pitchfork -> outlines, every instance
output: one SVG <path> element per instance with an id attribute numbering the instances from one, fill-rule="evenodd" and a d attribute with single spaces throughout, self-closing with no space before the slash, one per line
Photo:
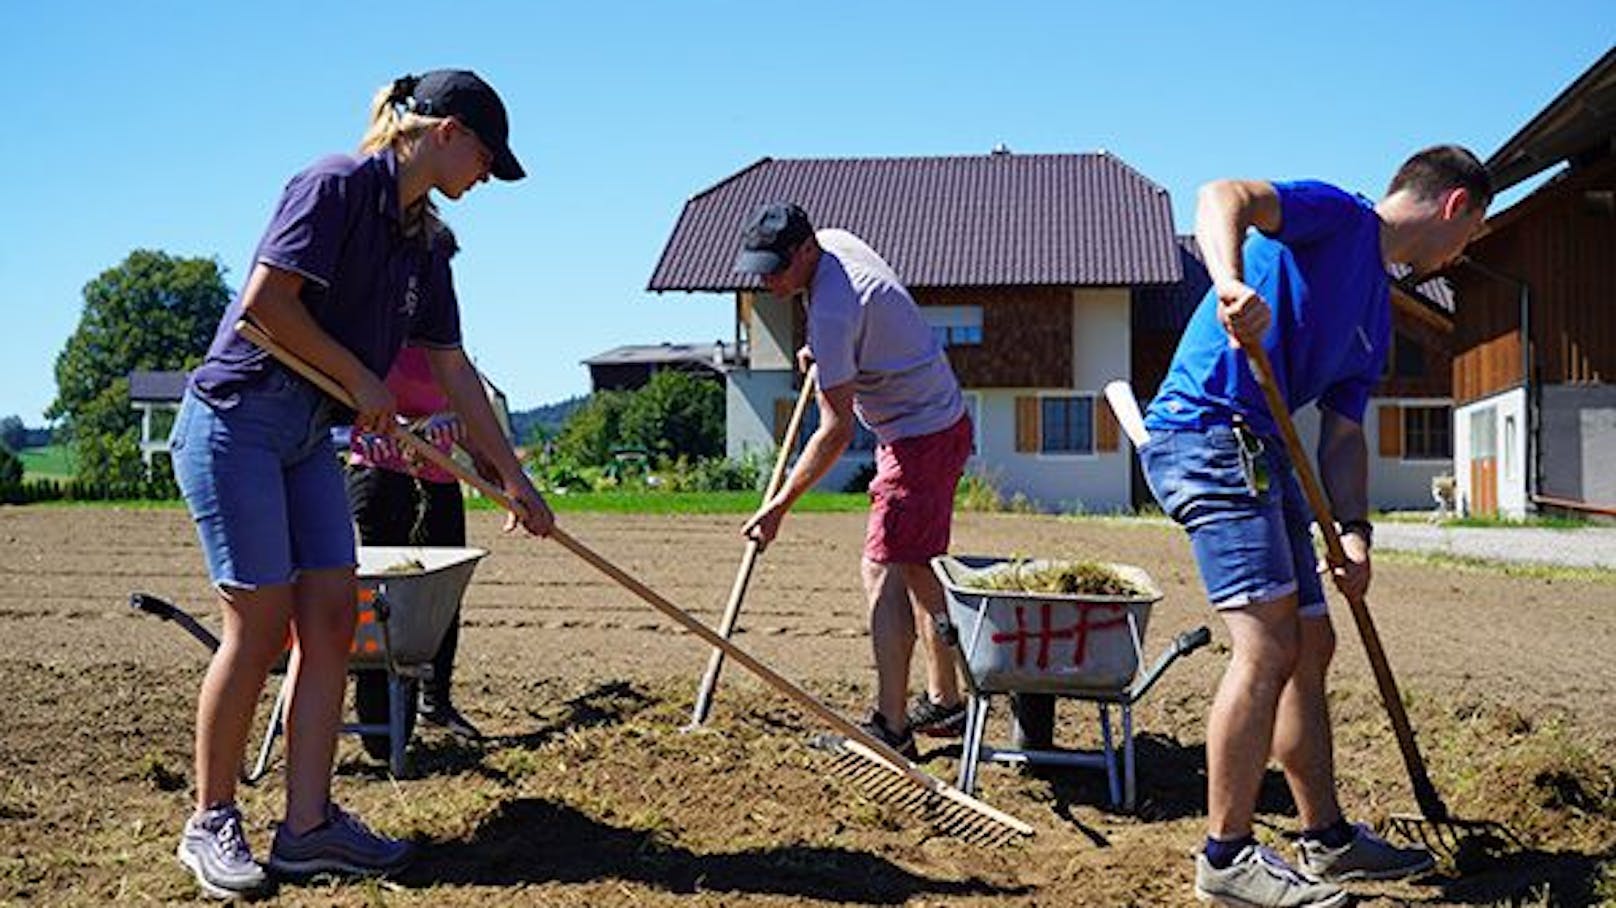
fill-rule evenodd
<path id="1" fill-rule="evenodd" d="M 1500 856 L 1507 847 L 1524 848 L 1520 839 L 1496 821 L 1454 818 L 1431 781 L 1381 642 L 1363 596 L 1347 595 L 1347 600 L 1399 746 L 1420 814 L 1391 814 L 1390 826 L 1409 839 L 1418 841 L 1462 870 L 1476 860 Z M 1327 562 L 1334 568 L 1345 564 L 1346 557 L 1333 514 L 1300 441 L 1267 354 L 1260 344 L 1242 345 L 1262 390 L 1325 542 Z"/>

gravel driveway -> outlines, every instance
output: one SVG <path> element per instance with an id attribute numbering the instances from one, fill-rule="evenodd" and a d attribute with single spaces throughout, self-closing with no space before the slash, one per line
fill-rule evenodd
<path id="1" fill-rule="evenodd" d="M 1552 564 L 1564 566 L 1616 569 L 1616 528 L 1593 527 L 1573 529 L 1490 527 L 1457 527 L 1384 521 L 1375 527 L 1375 541 L 1378 548 L 1418 552 L 1430 552 L 1492 560 Z"/>

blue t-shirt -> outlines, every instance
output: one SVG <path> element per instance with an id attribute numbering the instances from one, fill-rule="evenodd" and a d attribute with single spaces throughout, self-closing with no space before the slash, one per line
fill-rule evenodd
<path id="1" fill-rule="evenodd" d="M 421 346 L 451 348 L 461 345 L 458 306 L 449 262 L 457 248 L 446 230 L 431 238 L 404 235 L 398 199 L 397 161 L 391 149 L 363 157 L 336 155 L 321 159 L 290 180 L 251 261 L 302 275 L 301 301 L 315 322 L 379 377 L 386 375 L 406 339 Z M 235 332 L 244 308 L 240 292 L 225 313 L 203 364 L 191 374 L 190 386 L 203 399 L 218 407 L 232 407 L 240 392 L 250 389 L 274 364 L 272 358 Z"/>
<path id="2" fill-rule="evenodd" d="M 1274 317 L 1263 343 L 1291 412 L 1313 402 L 1361 424 L 1369 395 L 1382 373 L 1391 333 L 1389 283 L 1380 252 L 1380 222 L 1369 200 L 1318 181 L 1273 183 L 1280 200 L 1282 223 L 1276 236 L 1254 231 L 1243 248 L 1245 282 L 1267 301 Z M 1216 290 L 1209 290 L 1189 320 L 1161 389 L 1146 410 L 1145 425 L 1152 430 L 1194 429 L 1230 424 L 1237 413 L 1260 435 L 1277 435 L 1263 394 L 1243 352 L 1229 346 L 1229 336 L 1216 317 Z"/>

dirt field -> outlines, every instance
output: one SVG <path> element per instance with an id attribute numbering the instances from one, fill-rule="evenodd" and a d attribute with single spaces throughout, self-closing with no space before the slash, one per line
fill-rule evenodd
<path id="1" fill-rule="evenodd" d="M 382 829 L 419 840 L 423 859 L 399 883 L 283 885 L 274 899 L 289 904 L 802 905 L 806 904 L 1159 905 L 1190 903 L 1191 860 L 1204 820 L 1202 717 L 1225 657 L 1222 629 L 1201 603 L 1187 546 L 1176 529 L 1116 521 L 967 514 L 956 531 L 956 552 L 1101 557 L 1145 566 L 1166 592 L 1146 635 L 1151 657 L 1177 632 L 1210 622 L 1215 643 L 1172 669 L 1138 709 L 1141 808 L 1131 816 L 1106 809 L 1102 774 L 1088 770 L 1034 774 L 984 767 L 982 796 L 1039 829 L 1027 844 L 993 850 L 962 845 L 868 798 L 801 743 L 816 728 L 793 707 L 730 665 L 709 733 L 680 734 L 707 651 L 700 643 L 553 543 L 502 537 L 487 512 L 472 514 L 472 542 L 492 549 L 467 594 L 459 680 L 461 707 L 495 737 L 484 748 L 465 748 L 429 730 L 416 737 L 414 778 L 393 781 L 348 738 L 340 747 L 336 795 Z M 0 674 L 10 686 L 0 705 L 0 902 L 186 901 L 196 890 L 171 854 L 188 803 L 191 719 L 206 652 L 175 627 L 132 612 L 126 601 L 132 590 L 163 595 L 217 625 L 191 528 L 181 510 L 0 508 Z M 1502 821 L 1530 847 L 1481 874 L 1359 888 L 1365 905 L 1590 904 L 1616 899 L 1616 674 L 1616 582 L 1529 577 L 1385 558 L 1372 593 L 1377 621 L 1435 781 L 1457 815 Z M 737 642 L 850 715 L 863 709 L 871 675 L 855 571 L 862 521 L 858 515 L 793 515 L 754 577 Z M 736 517 L 570 517 L 563 522 L 574 535 L 666 596 L 715 624 L 741 552 Z M 1377 823 L 1413 803 L 1346 608 L 1338 605 L 1334 702 L 1342 794 L 1352 816 Z M 283 793 L 274 776 L 242 795 L 256 849 L 265 852 Z M 1295 817 L 1279 773 L 1270 772 L 1259 835 L 1281 844 Z M 1062 705 L 1061 743 L 1092 746 L 1096 738 L 1089 707 Z M 958 746 L 932 742 L 926 767 L 952 780 Z"/>

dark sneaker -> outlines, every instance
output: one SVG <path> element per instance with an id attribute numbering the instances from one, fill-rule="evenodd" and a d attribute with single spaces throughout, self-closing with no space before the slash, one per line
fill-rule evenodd
<path id="1" fill-rule="evenodd" d="M 1355 836 L 1346 845 L 1332 849 L 1306 837 L 1298 840 L 1299 864 L 1303 871 L 1319 879 L 1340 882 L 1358 880 L 1395 880 L 1424 873 L 1434 869 L 1434 856 L 1424 848 L 1396 846 L 1376 836 L 1365 824 L 1355 824 Z"/>
<path id="2" fill-rule="evenodd" d="M 931 699 L 930 694 L 923 693 L 915 697 L 907 713 L 907 722 L 913 733 L 932 737 L 955 738 L 963 735 L 966 719 L 966 706 L 963 701 L 950 705 L 942 705 Z"/>
<path id="3" fill-rule="evenodd" d="M 285 823 L 281 824 L 274 837 L 268 863 L 271 870 L 283 875 L 302 876 L 320 873 L 336 873 L 368 876 L 387 875 L 403 869 L 414 855 L 411 844 L 373 832 L 356 817 L 334 804 L 328 804 L 326 822 L 302 834 L 293 834 Z"/>
<path id="4" fill-rule="evenodd" d="M 910 761 L 918 761 L 919 754 L 912 730 L 906 729 L 901 732 L 895 732 L 890 729 L 885 718 L 878 712 L 872 712 L 869 717 L 858 726 L 872 737 L 886 744 Z"/>
<path id="5" fill-rule="evenodd" d="M 213 898 L 232 899 L 255 894 L 266 885 L 266 876 L 261 866 L 254 861 L 244 833 L 242 817 L 237 807 L 232 804 L 193 814 L 186 822 L 176 854 L 177 858 L 194 876 L 203 892 Z"/>
<path id="6" fill-rule="evenodd" d="M 1201 901 L 1236 908 L 1335 908 L 1348 904 L 1348 894 L 1337 885 L 1309 880 L 1268 848 L 1259 845 L 1245 847 L 1227 869 L 1216 869 L 1202 853 L 1196 856 L 1195 895 Z"/>
<path id="7" fill-rule="evenodd" d="M 449 702 L 436 703 L 423 701 L 419 715 L 424 722 L 445 729 L 456 737 L 469 742 L 483 741 L 484 735 Z"/>

